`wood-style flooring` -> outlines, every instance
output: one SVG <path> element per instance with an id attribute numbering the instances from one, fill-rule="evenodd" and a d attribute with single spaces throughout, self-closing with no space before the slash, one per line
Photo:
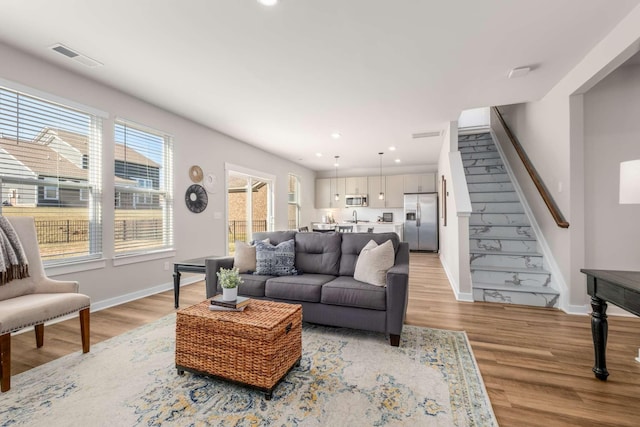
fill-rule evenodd
<path id="1" fill-rule="evenodd" d="M 596 380 L 592 372 L 593 352 L 589 317 L 564 314 L 561 310 L 486 303 L 465 303 L 456 301 L 438 258 L 435 254 L 411 253 L 410 294 L 406 323 L 425 327 L 466 331 L 491 400 L 494 411 L 501 426 L 640 426 L 640 363 L 635 361 L 640 345 L 640 318 L 609 316 L 609 338 L 607 348 L 607 365 L 610 375 L 606 382 Z M 18 334 L 12 338 L 12 374 L 16 374 L 81 349 L 78 318 L 45 327 L 45 346 L 36 350 L 34 332 Z M 91 340 L 94 344 L 155 320 L 173 311 L 173 292 L 169 291 L 95 313 L 91 317 Z M 205 296 L 203 281 L 181 288 L 181 308 L 202 301 Z"/>

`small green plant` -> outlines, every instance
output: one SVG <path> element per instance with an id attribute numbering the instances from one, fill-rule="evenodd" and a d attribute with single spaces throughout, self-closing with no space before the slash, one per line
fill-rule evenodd
<path id="1" fill-rule="evenodd" d="M 239 274 L 239 270 L 236 268 L 229 269 L 221 268 L 216 274 L 222 288 L 226 288 L 230 289 L 238 287 L 243 281 Z"/>

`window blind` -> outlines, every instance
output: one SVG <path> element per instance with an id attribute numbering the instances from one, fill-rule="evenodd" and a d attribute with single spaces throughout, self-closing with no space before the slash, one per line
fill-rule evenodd
<path id="1" fill-rule="evenodd" d="M 101 119 L 96 115 L 9 88 L 0 86 L 0 162 L 1 214 L 7 216 L 34 216 L 42 260 L 48 264 L 100 257 L 102 252 L 101 202 Z"/>
<path id="2" fill-rule="evenodd" d="M 164 133 L 122 120 L 117 120 L 115 126 L 115 195 L 114 199 L 115 213 L 114 236 L 116 256 L 140 254 L 173 248 L 172 182 L 173 178 L 172 167 L 172 138 Z"/>

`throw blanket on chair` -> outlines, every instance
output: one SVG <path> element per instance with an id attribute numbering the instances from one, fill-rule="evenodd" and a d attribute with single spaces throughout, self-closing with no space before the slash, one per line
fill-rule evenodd
<path id="1" fill-rule="evenodd" d="M 18 236 L 10 222 L 4 216 L 0 216 L 0 285 L 3 285 L 14 279 L 21 279 L 29 276 L 27 258 Z"/>

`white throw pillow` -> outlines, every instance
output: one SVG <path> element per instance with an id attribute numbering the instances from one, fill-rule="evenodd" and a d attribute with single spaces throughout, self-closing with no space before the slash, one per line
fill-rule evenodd
<path id="1" fill-rule="evenodd" d="M 234 268 L 238 268 L 240 273 L 244 273 L 256 271 L 256 248 L 255 244 L 249 244 L 245 242 L 236 240 L 235 243 L 234 264 Z M 267 238 L 262 242 L 269 243 L 270 239 Z"/>
<path id="2" fill-rule="evenodd" d="M 356 264 L 354 275 L 356 280 L 378 286 L 386 286 L 386 273 L 394 265 L 395 255 L 392 241 L 388 240 L 379 246 L 375 241 L 370 240 L 361 251 Z"/>

